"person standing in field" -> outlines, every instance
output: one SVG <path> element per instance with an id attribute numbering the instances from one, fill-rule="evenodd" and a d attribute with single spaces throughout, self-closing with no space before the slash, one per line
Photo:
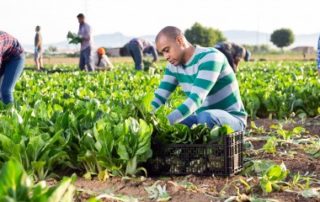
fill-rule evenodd
<path id="1" fill-rule="evenodd" d="M 40 26 L 36 26 L 35 32 L 36 31 L 34 42 L 34 59 L 37 70 L 39 71 L 43 69 L 43 61 L 42 50 L 43 52 L 42 45 L 42 35 L 40 31 Z"/>
<path id="2" fill-rule="evenodd" d="M 214 47 L 223 53 L 227 58 L 228 61 L 234 72 L 237 72 L 239 63 L 240 63 L 241 59 L 244 59 L 245 61 L 249 61 L 250 59 L 251 54 L 250 51 L 243 47 L 237 44 L 228 42 L 221 42 L 217 44 Z"/>
<path id="3" fill-rule="evenodd" d="M 91 57 L 92 43 L 91 32 L 91 28 L 89 24 L 85 22 L 85 18 L 84 14 L 81 13 L 77 15 L 77 18 L 79 23 L 79 27 L 78 36 L 80 37 L 81 41 L 80 59 L 79 66 L 80 70 L 82 70 L 93 71 L 94 69 L 91 63 Z"/>
<path id="4" fill-rule="evenodd" d="M 106 54 L 105 49 L 102 47 L 101 47 L 97 49 L 97 53 L 95 55 L 94 60 L 95 70 L 109 70 L 113 69 L 113 66 Z"/>
<path id="5" fill-rule="evenodd" d="M 158 110 L 160 106 L 164 104 L 168 98 L 178 85 L 180 86 L 187 97 L 178 107 L 167 116 L 170 124 L 180 123 L 191 127 L 195 124 L 205 124 L 212 129 L 216 125 L 220 126 L 227 124 L 236 131 L 244 130 L 246 126 L 247 115 L 241 99 L 238 83 L 234 72 L 228 62 L 226 57 L 217 49 L 197 46 L 194 46 L 186 39 L 181 30 L 176 27 L 169 26 L 162 29 L 156 37 L 156 46 L 158 51 L 163 54 L 164 58 L 168 61 L 163 78 L 158 88 L 155 92 L 155 96 L 151 104 L 154 111 Z"/>
<path id="6" fill-rule="evenodd" d="M 17 39 L 5 32 L 1 31 L 0 32 L 0 88 L 0 99 L 3 103 L 8 104 L 14 102 L 13 95 L 14 87 L 22 72 L 24 67 L 24 62 L 25 58 L 24 55 L 24 51 Z"/>
<path id="7" fill-rule="evenodd" d="M 152 54 L 153 58 L 153 62 L 156 62 L 158 59 L 158 55 L 156 49 L 150 42 L 140 38 L 133 38 L 133 39 L 128 42 L 128 43 L 124 45 L 124 47 L 120 49 L 120 55 L 124 55 L 124 52 L 128 52 L 130 54 L 134 61 L 136 70 L 141 70 L 144 68 L 143 65 L 143 55 L 148 54 Z"/>

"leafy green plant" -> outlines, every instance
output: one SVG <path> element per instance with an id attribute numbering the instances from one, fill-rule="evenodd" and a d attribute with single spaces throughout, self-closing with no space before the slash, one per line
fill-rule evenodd
<path id="1" fill-rule="evenodd" d="M 275 154 L 277 151 L 276 147 L 278 143 L 277 140 L 277 138 L 273 136 L 271 137 L 269 137 L 266 143 L 266 144 L 263 145 L 263 150 L 267 153 Z"/>
<path id="2" fill-rule="evenodd" d="M 78 158 L 78 162 L 84 167 L 86 172 L 84 176 L 89 179 L 93 176 L 97 175 L 100 180 L 104 180 L 108 178 L 110 172 L 111 173 L 115 174 L 120 171 L 120 167 L 116 166 L 119 164 L 119 160 L 117 161 L 115 154 L 114 156 L 115 151 L 116 139 L 112 133 L 112 128 L 109 119 L 102 119 L 96 122 L 92 130 L 87 130 L 81 138 L 79 143 L 80 145 Z"/>
<path id="3" fill-rule="evenodd" d="M 67 35 L 67 39 L 69 40 L 68 43 L 71 44 L 77 44 L 81 43 L 82 40 L 81 39 L 78 35 L 69 31 Z"/>
<path id="4" fill-rule="evenodd" d="M 152 154 L 151 145 L 151 137 L 153 128 L 140 118 L 139 122 L 133 118 L 127 118 L 124 123 L 117 124 L 115 129 L 115 133 L 119 138 L 117 144 L 117 153 L 122 161 L 125 167 L 125 175 L 134 176 L 138 172 L 144 169 L 138 168 L 138 164 L 146 161 L 150 158 Z"/>
<path id="5" fill-rule="evenodd" d="M 278 190 L 280 189 L 279 184 L 280 183 L 287 177 L 288 172 L 285 165 L 283 163 L 280 165 L 274 165 L 269 168 L 262 176 L 260 180 L 260 185 L 263 191 L 268 193 L 273 191 L 274 190 Z"/>
<path id="6" fill-rule="evenodd" d="M 149 195 L 149 199 L 158 201 L 159 202 L 169 201 L 171 198 L 171 197 L 166 190 L 166 185 L 161 186 L 159 183 L 159 181 L 156 181 L 153 185 L 144 188 L 148 194 Z"/>
<path id="7" fill-rule="evenodd" d="M 305 151 L 313 157 L 316 158 L 320 158 L 320 140 L 316 141 L 312 142 L 314 143 L 307 145 L 305 148 L 304 146 L 304 151 Z"/>
<path id="8" fill-rule="evenodd" d="M 283 129 L 283 128 L 282 124 L 277 124 L 279 125 L 274 125 L 270 126 L 271 129 L 275 129 L 277 134 L 285 140 L 289 140 L 293 138 L 294 137 L 300 136 L 301 134 L 306 132 L 306 129 L 302 127 L 296 127 L 291 130 L 287 130 Z"/>
<path id="9" fill-rule="evenodd" d="M 156 141 L 162 143 L 166 144 L 170 143 L 179 144 L 191 144 L 215 142 L 218 143 L 218 142 L 222 143 L 224 135 L 229 135 L 235 132 L 230 126 L 224 125 L 220 127 L 216 125 L 212 130 L 205 125 L 195 125 L 190 128 L 188 126 L 181 124 L 177 124 L 171 125 L 167 118 L 167 114 L 169 114 L 168 108 L 162 106 L 156 113 L 152 118 L 149 118 L 153 124 L 155 131 L 155 137 Z"/>
<path id="10" fill-rule="evenodd" d="M 253 175 L 262 176 L 262 174 L 266 172 L 269 168 L 277 164 L 269 160 L 251 160 L 253 161 L 248 161 L 248 162 L 244 164 L 244 168 L 242 172 L 243 175 L 249 176 Z"/>
<path id="11" fill-rule="evenodd" d="M 68 159 L 68 155 L 64 150 L 65 145 L 68 143 L 61 135 L 61 131 L 54 134 L 53 138 L 46 134 L 36 135 L 28 137 L 24 136 L 16 136 L 16 135 L 9 137 L 0 133 L 0 141 L 1 155 L 0 155 L 3 160 L 7 160 L 10 158 L 14 158 L 22 163 L 27 172 L 36 178 L 41 180 L 45 179 L 48 175 L 52 174 L 54 167 L 55 169 L 56 164 L 65 165 Z"/>
<path id="12" fill-rule="evenodd" d="M 315 198 L 320 199 L 320 188 L 309 188 L 311 189 L 307 189 L 300 192 L 301 195 L 306 198 Z"/>
<path id="13" fill-rule="evenodd" d="M 36 184 L 35 185 L 31 177 L 27 175 L 22 166 L 18 161 L 14 160 L 10 160 L 5 163 L 0 172 L 0 201 L 17 201 L 44 202 L 48 201 L 52 202 L 69 201 L 73 201 L 73 197 L 75 192 L 75 188 L 73 184 L 76 178 L 75 177 L 69 178 L 65 178 L 57 185 L 51 187 L 47 186 L 45 181 L 41 181 Z"/>
<path id="14" fill-rule="evenodd" d="M 291 188 L 296 188 L 304 190 L 310 189 L 310 178 L 305 176 L 301 176 L 300 173 L 296 173 L 298 174 L 293 175 L 291 182 L 289 182 L 290 189 Z"/>
<path id="15" fill-rule="evenodd" d="M 257 126 L 254 121 L 251 121 L 250 124 L 250 134 L 254 133 L 255 134 L 265 134 L 266 132 L 265 128 L 263 126 L 257 127 Z"/>

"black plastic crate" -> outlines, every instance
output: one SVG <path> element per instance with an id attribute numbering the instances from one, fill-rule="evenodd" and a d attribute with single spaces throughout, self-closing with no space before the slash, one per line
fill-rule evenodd
<path id="1" fill-rule="evenodd" d="M 220 176 L 231 176 L 241 171 L 243 164 L 243 132 L 241 131 L 223 137 L 221 143 L 201 144 L 152 144 L 153 156 L 147 163 L 147 168 L 150 175 L 186 175 L 190 174 L 207 176 L 211 175 Z"/>

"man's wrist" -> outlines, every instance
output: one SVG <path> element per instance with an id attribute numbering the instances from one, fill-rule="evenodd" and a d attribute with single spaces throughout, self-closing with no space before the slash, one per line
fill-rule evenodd
<path id="1" fill-rule="evenodd" d="M 182 118 L 182 114 L 177 110 L 175 110 L 167 116 L 168 120 L 169 120 L 170 124 L 175 124 L 178 120 Z"/>

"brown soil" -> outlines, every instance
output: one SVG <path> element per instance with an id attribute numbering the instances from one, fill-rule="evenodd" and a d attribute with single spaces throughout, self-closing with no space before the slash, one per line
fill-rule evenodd
<path id="1" fill-rule="evenodd" d="M 304 121 L 296 119 L 296 120 L 284 121 L 265 119 L 258 119 L 254 120 L 255 124 L 259 127 L 259 126 L 263 126 L 266 129 L 268 129 L 271 125 L 280 123 L 283 124 L 284 129 L 290 130 L 291 129 L 298 126 L 303 126 L 306 130 L 310 132 L 310 134 L 316 135 L 320 136 L 320 116 L 319 116 L 312 118 L 308 118 L 305 120 Z M 250 121 L 248 121 L 248 122 L 250 126 Z"/>
<path id="2" fill-rule="evenodd" d="M 230 178 L 199 177 L 195 176 L 184 177 L 183 178 L 179 177 L 173 177 L 168 179 L 148 178 L 142 182 L 126 182 L 117 177 L 103 182 L 96 180 L 85 180 L 82 178 L 78 179 L 76 183 L 77 188 L 80 188 L 84 190 L 90 190 L 89 194 L 84 192 L 80 193 L 77 201 L 85 201 L 95 194 L 90 193 L 92 190 L 98 194 L 105 193 L 112 193 L 122 195 L 132 196 L 142 201 L 156 201 L 154 200 L 148 199 L 148 194 L 144 189 L 144 187 L 149 186 L 159 180 L 159 184 L 166 185 L 168 193 L 171 197 L 170 201 L 177 202 L 200 202 L 219 201 L 223 201 L 231 196 L 237 196 L 236 187 L 240 188 L 241 192 L 246 193 L 240 183 L 231 183 L 242 176 L 237 176 Z M 261 198 L 275 199 L 276 200 L 285 202 L 308 201 L 314 202 L 316 201 L 320 201 L 320 199 L 306 199 L 296 193 L 283 192 L 275 192 L 268 194 L 262 193 L 258 187 L 258 181 L 254 179 L 252 184 L 256 183 L 255 187 L 252 192 L 246 194 L 252 194 Z M 186 180 L 197 187 L 197 189 L 190 189 L 183 187 L 179 187 L 173 184 L 172 182 L 178 183 Z M 108 202 L 113 200 L 104 200 Z M 221 190 L 225 187 L 226 187 L 224 191 Z"/>
<path id="3" fill-rule="evenodd" d="M 316 202 L 320 202 L 320 198 L 307 199 L 296 193 L 281 191 L 266 194 L 261 191 L 257 177 L 253 176 L 248 178 L 248 177 L 237 175 L 233 177 L 202 177 L 190 175 L 181 177 L 168 177 L 136 178 L 128 180 L 124 180 L 119 177 L 112 177 L 104 182 L 95 179 L 91 180 L 86 180 L 80 177 L 76 182 L 76 186 L 79 190 L 76 201 L 85 201 L 93 196 L 105 193 L 111 193 L 117 195 L 123 195 L 135 197 L 140 201 L 155 201 L 148 198 L 148 194 L 145 188 L 150 186 L 157 182 L 162 186 L 166 185 L 166 188 L 173 202 L 200 202 L 223 201 L 233 196 L 237 196 L 237 188 L 241 194 L 253 196 L 260 198 L 272 199 L 285 202 Z M 279 153 L 275 155 L 255 151 L 262 148 L 266 141 L 263 135 L 257 135 L 256 139 L 252 141 L 254 148 L 253 152 L 249 151 L 247 157 L 255 159 L 264 159 L 271 160 L 279 164 L 283 162 L 290 171 L 290 176 L 299 172 L 302 175 L 306 173 L 313 174 L 313 178 L 320 179 L 320 159 L 315 159 L 304 152 L 302 148 L 296 145 L 285 144 L 276 148 Z M 290 129 L 297 126 L 304 126 L 310 133 L 306 135 L 313 136 L 320 135 L 320 117 L 307 119 L 303 125 L 300 121 L 282 123 L 285 129 Z M 273 124 L 278 123 L 278 120 L 259 119 L 254 121 L 258 127 L 263 126 L 266 130 Z M 251 187 L 250 191 L 246 190 L 243 184 L 239 182 L 241 178 L 247 180 Z M 293 155 L 286 155 L 285 151 L 294 151 Z M 183 186 L 183 182 L 188 182 L 190 186 Z M 103 201 L 115 201 L 117 200 L 105 199 Z M 246 201 L 244 198 L 240 201 Z"/>

